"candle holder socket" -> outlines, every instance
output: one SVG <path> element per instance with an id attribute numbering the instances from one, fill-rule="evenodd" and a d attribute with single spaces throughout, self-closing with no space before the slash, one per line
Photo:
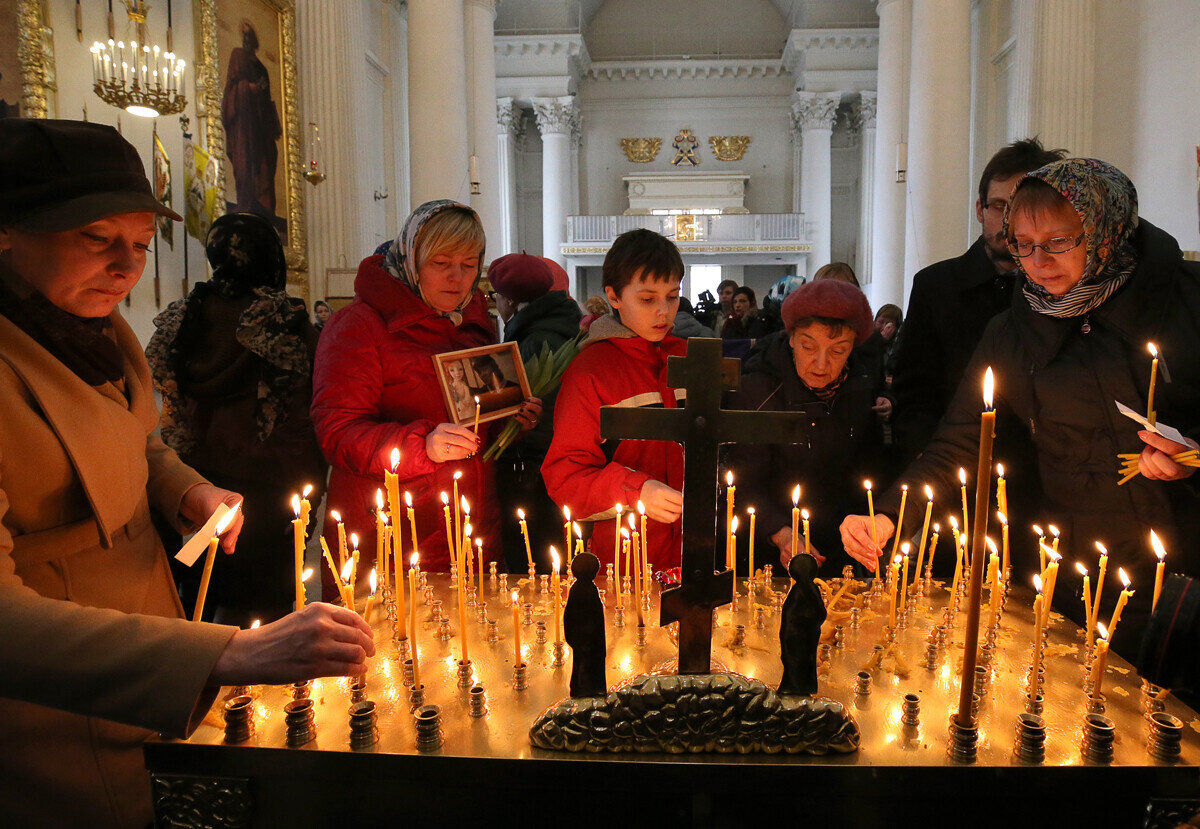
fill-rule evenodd
<path id="1" fill-rule="evenodd" d="M 934 670 L 936 666 L 938 650 L 936 643 L 933 641 L 927 643 L 923 665 L 927 670 Z"/>
<path id="2" fill-rule="evenodd" d="M 1025 693 L 1025 709 L 1028 714 L 1039 715 L 1042 713 L 1044 706 L 1044 697 L 1040 692 L 1036 694 L 1030 693 Z"/>
<path id="3" fill-rule="evenodd" d="M 500 574 L 499 579 L 499 584 L 498 589 L 502 596 L 505 597 L 506 602 L 505 606 L 509 606 L 511 603 L 511 598 L 508 586 L 508 574 Z"/>
<path id="4" fill-rule="evenodd" d="M 547 640 L 546 622 L 543 620 L 538 620 L 535 624 L 535 640 L 536 644 L 545 644 Z"/>
<path id="5" fill-rule="evenodd" d="M 407 637 L 395 640 L 395 644 L 397 655 L 397 659 L 401 662 L 410 657 L 410 644 L 408 638 Z"/>
<path id="6" fill-rule="evenodd" d="M 1045 722 L 1043 718 L 1035 713 L 1030 712 L 1018 715 L 1016 730 L 1017 740 L 1014 750 L 1016 757 L 1023 763 L 1034 765 L 1043 763 L 1045 758 Z"/>
<path id="7" fill-rule="evenodd" d="M 866 696 L 870 694 L 872 689 L 872 678 L 869 672 L 864 670 L 858 672 L 856 677 L 855 692 L 856 696 Z"/>
<path id="8" fill-rule="evenodd" d="M 1100 764 L 1110 764 L 1113 760 L 1113 747 L 1115 728 L 1112 720 L 1098 713 L 1090 713 L 1085 716 L 1082 745 L 1082 754 L 1087 761 Z"/>
<path id="9" fill-rule="evenodd" d="M 544 594 L 549 592 L 549 575 L 541 575 L 539 583 L 539 591 L 537 592 Z"/>
<path id="10" fill-rule="evenodd" d="M 851 630 L 858 630 L 861 622 L 861 609 L 856 606 L 850 609 L 849 626 Z"/>
<path id="11" fill-rule="evenodd" d="M 614 569 L 612 563 L 605 564 L 605 582 L 611 584 L 614 579 Z"/>
<path id="12" fill-rule="evenodd" d="M 844 628 L 841 624 L 834 626 L 833 642 L 832 640 L 833 647 L 838 648 L 842 648 L 845 643 L 845 633 Z"/>
<path id="13" fill-rule="evenodd" d="M 311 681 L 306 680 L 291 684 L 293 700 L 309 699 L 311 692 Z"/>
<path id="14" fill-rule="evenodd" d="M 521 622 L 522 620 L 522 625 L 527 626 L 533 624 L 533 607 L 532 603 L 527 602 L 522 605 L 521 611 L 522 615 Z"/>
<path id="15" fill-rule="evenodd" d="M 1165 762 L 1175 762 L 1180 758 L 1183 721 L 1178 718 L 1161 710 L 1150 714 L 1148 718 L 1150 726 L 1147 744 L 1147 749 L 1151 756 L 1158 760 Z"/>
<path id="16" fill-rule="evenodd" d="M 424 599 L 424 604 L 429 607 L 434 600 L 436 595 L 434 590 L 430 585 L 425 587 L 421 588 Z"/>
<path id="17" fill-rule="evenodd" d="M 1143 678 L 1141 686 L 1141 710 L 1148 715 L 1165 710 L 1165 702 L 1163 698 L 1164 694 L 1163 689 Z"/>
<path id="18" fill-rule="evenodd" d="M 974 693 L 982 698 L 986 692 L 987 685 L 989 677 L 989 670 L 982 665 L 977 665 L 974 670 L 973 683 L 973 689 Z"/>
<path id="19" fill-rule="evenodd" d="M 765 610 L 760 606 L 754 607 L 754 625 L 757 630 L 761 631 L 765 629 Z"/>
<path id="20" fill-rule="evenodd" d="M 646 628 L 643 624 L 639 624 L 636 629 L 635 640 L 636 646 L 640 648 L 646 646 Z"/>
<path id="21" fill-rule="evenodd" d="M 513 679 L 513 689 L 516 691 L 523 691 L 527 689 L 528 685 L 528 671 L 526 663 L 523 662 L 514 666 Z"/>
<path id="22" fill-rule="evenodd" d="M 528 568 L 527 573 L 528 579 L 531 584 L 536 583 L 537 579 L 537 574 L 535 565 L 531 564 Z"/>
<path id="23" fill-rule="evenodd" d="M 402 663 L 402 677 L 403 685 L 410 687 L 414 684 L 414 670 L 413 661 L 410 657 Z"/>
<path id="24" fill-rule="evenodd" d="M 440 709 L 435 705 L 424 705 L 416 710 L 414 716 L 416 731 L 416 749 L 421 752 L 430 752 L 439 750 L 444 742 L 440 723 Z"/>
<path id="25" fill-rule="evenodd" d="M 828 643 L 824 643 L 819 646 L 818 657 L 820 664 L 828 667 L 831 662 L 832 652 L 832 646 Z"/>
<path id="26" fill-rule="evenodd" d="M 412 686 L 409 690 L 409 703 L 410 711 L 415 711 L 424 705 L 424 691 L 425 687 L 423 683 L 421 684 Z"/>
<path id="27" fill-rule="evenodd" d="M 488 573 L 490 581 L 493 585 L 496 583 L 498 575 L 497 571 L 498 563 L 493 561 L 488 563 L 489 569 Z"/>
<path id="28" fill-rule="evenodd" d="M 1102 693 L 1098 695 L 1094 694 L 1090 694 L 1087 699 L 1087 712 L 1090 714 L 1104 714 L 1106 709 L 1106 696 Z"/>
<path id="29" fill-rule="evenodd" d="M 451 637 L 450 623 L 448 619 L 443 617 L 439 622 L 439 626 L 436 635 L 439 640 L 444 642 L 449 640 Z"/>
<path id="30" fill-rule="evenodd" d="M 431 620 L 436 623 L 440 623 L 443 619 L 442 606 L 443 608 L 442 601 L 435 599 L 430 603 L 431 609 Z"/>
<path id="31" fill-rule="evenodd" d="M 231 744 L 246 742 L 254 735 L 253 707 L 251 698 L 247 695 L 237 695 L 226 701 L 223 708 L 225 725 L 225 742 Z"/>
<path id="32" fill-rule="evenodd" d="M 901 721 L 904 725 L 914 727 L 919 725 L 920 715 L 920 695 L 911 692 L 904 695 L 902 706 L 902 714 Z"/>
<path id="33" fill-rule="evenodd" d="M 561 642 L 554 642 L 552 649 L 552 659 L 551 664 L 556 667 L 561 667 L 565 662 L 565 643 Z"/>
<path id="34" fill-rule="evenodd" d="M 625 609 L 619 606 L 614 609 L 614 626 L 620 628 L 625 626 Z"/>
<path id="35" fill-rule="evenodd" d="M 350 698 L 352 703 L 359 703 L 365 700 L 366 684 L 365 678 L 361 677 L 353 679 L 350 686 Z"/>
<path id="36" fill-rule="evenodd" d="M 729 644 L 730 647 L 737 647 L 744 646 L 745 642 L 745 625 L 739 624 L 735 626 L 733 634 Z M 821 647 L 824 649 L 828 648 L 828 644 Z"/>
<path id="37" fill-rule="evenodd" d="M 488 713 L 488 708 L 486 702 L 486 693 L 483 685 L 475 685 L 470 689 L 469 696 L 469 716 L 473 718 L 481 718 Z"/>
<path id="38" fill-rule="evenodd" d="M 428 574 L 422 570 L 418 570 L 418 585 L 421 590 L 425 590 L 430 588 L 428 581 Z"/>
<path id="39" fill-rule="evenodd" d="M 499 641 L 498 624 L 496 620 L 490 619 L 486 621 L 487 630 L 486 635 L 486 642 L 493 645 Z"/>
<path id="40" fill-rule="evenodd" d="M 486 605 L 482 600 L 476 605 L 476 621 L 481 624 L 485 624 L 487 622 Z"/>
<path id="41" fill-rule="evenodd" d="M 973 715 L 970 723 L 964 724 L 959 722 L 956 715 L 952 714 L 950 721 L 950 731 L 951 741 L 949 749 L 949 756 L 955 762 L 965 764 L 972 764 L 977 760 L 978 728 Z"/>
<path id="42" fill-rule="evenodd" d="M 457 663 L 457 685 L 461 688 L 468 688 L 472 686 L 473 682 L 473 666 L 471 660 L 459 660 Z"/>
<path id="43" fill-rule="evenodd" d="M 765 564 L 763 568 L 764 577 L 764 583 L 769 585 L 772 581 L 773 577 L 773 565 L 769 564 Z"/>
<path id="44" fill-rule="evenodd" d="M 315 738 L 313 703 L 312 698 L 294 699 L 285 705 L 286 744 L 290 747 L 295 748 L 305 745 Z"/>

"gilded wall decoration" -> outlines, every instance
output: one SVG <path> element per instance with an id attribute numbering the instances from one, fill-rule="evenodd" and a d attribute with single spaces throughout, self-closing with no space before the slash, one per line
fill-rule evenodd
<path id="1" fill-rule="evenodd" d="M 0 0 L 0 117 L 19 117 L 46 118 L 55 114 L 54 95 L 56 88 L 56 77 L 52 31 L 48 25 L 44 0 Z"/>
<path id="2" fill-rule="evenodd" d="M 752 140 L 752 136 L 712 136 L 708 139 L 710 148 L 717 160 L 728 162 L 742 160 Z"/>
<path id="3" fill-rule="evenodd" d="M 648 163 L 654 160 L 662 145 L 662 138 L 622 138 L 619 143 L 628 160 L 635 163 Z"/>
<path id="4" fill-rule="evenodd" d="M 677 135 L 672 145 L 676 152 L 671 162 L 672 166 L 698 166 L 700 159 L 698 153 L 699 142 L 690 128 L 683 128 Z"/>

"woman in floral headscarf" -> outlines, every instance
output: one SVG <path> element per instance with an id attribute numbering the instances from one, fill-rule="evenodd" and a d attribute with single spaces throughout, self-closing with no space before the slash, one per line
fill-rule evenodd
<path id="1" fill-rule="evenodd" d="M 161 431 L 164 440 L 189 464 L 219 485 L 244 494 L 245 523 L 237 552 L 214 567 L 205 608 L 205 618 L 247 627 L 256 617 L 266 623 L 289 613 L 294 603 L 286 530 L 292 517 L 288 497 L 308 484 L 315 488 L 309 500 L 320 502 L 327 468 L 317 444 L 309 414 L 312 368 L 317 338 L 301 301 L 285 295 L 286 266 L 279 236 L 269 222 L 255 214 L 227 214 L 212 223 L 205 250 L 213 272 L 211 281 L 198 283 L 187 297 L 173 303 L 155 319 L 156 331 L 146 349 L 156 388 L 162 396 Z M 181 573 L 186 601 L 194 597 L 199 567 Z"/>
<path id="2" fill-rule="evenodd" d="M 1082 621 L 1080 578 L 1072 563 L 1078 556 L 1096 572 L 1093 542 L 1102 541 L 1110 553 L 1100 615 L 1107 620 L 1120 591 L 1114 576 L 1123 567 L 1137 590 L 1124 613 L 1112 647 L 1126 655 L 1134 655 L 1152 598 L 1155 560 L 1146 538 L 1153 527 L 1171 550 L 1170 567 L 1195 576 L 1200 569 L 1200 499 L 1190 477 L 1194 469 L 1174 463 L 1171 454 L 1196 445 L 1200 423 L 1200 265 L 1183 260 L 1177 240 L 1138 216 L 1136 190 L 1127 177 L 1113 166 L 1094 159 L 1066 159 L 1031 172 L 1017 183 L 1005 220 L 1009 246 L 1022 271 L 1023 284 L 1010 309 L 990 322 L 954 399 L 931 443 L 895 483 L 916 487 L 929 480 L 943 504 L 953 501 L 958 467 L 975 467 L 981 407 L 981 380 L 987 366 L 996 373 L 997 433 L 1026 429 L 1035 449 L 1039 481 L 1009 481 L 1009 487 L 1040 487 L 1044 518 L 1062 530 L 1060 549 L 1071 551 L 1067 563 L 1058 570 L 1055 607 L 1077 622 Z M 1154 403 L 1158 422 L 1177 428 L 1188 443 L 1176 443 L 1119 414 L 1116 402 L 1145 413 L 1152 364 L 1146 343 L 1154 343 L 1170 364 L 1168 384 L 1161 363 Z M 868 564 L 877 556 L 866 516 L 849 516 L 841 527 L 848 552 Z M 1026 586 L 1039 561 L 1026 527 L 1014 528 L 1013 577 Z M 890 491 L 878 500 L 877 535 L 881 545 L 892 533 L 899 492 Z M 1118 453 L 1139 457 L 1140 475 L 1118 487 Z"/>
<path id="3" fill-rule="evenodd" d="M 486 560 L 502 560 L 492 463 L 480 461 L 477 452 L 486 446 L 490 424 L 481 426 L 478 437 L 469 427 L 450 424 L 432 358 L 437 354 L 496 343 L 497 330 L 479 286 L 485 239 L 480 219 L 470 208 L 446 199 L 424 203 L 409 216 L 400 234 L 384 255 L 369 256 L 359 265 L 353 302 L 331 318 L 321 337 L 316 360 L 312 414 L 321 445 L 332 466 L 328 504 L 360 538 L 360 572 L 367 573 L 374 558 L 376 491 L 382 488 L 392 449 L 398 448 L 400 489 L 413 495 L 418 538 L 414 546 L 407 520 L 403 526 L 405 557 L 417 548 L 425 570 L 446 571 L 450 565 L 440 493 L 452 493 L 455 473 L 460 472 L 459 492 L 469 500 L 475 538 L 483 540 Z M 540 402 L 528 399 L 518 416 L 530 428 L 540 415 Z M 336 526 L 327 518 L 326 539 L 335 551 Z M 327 596 L 334 596 L 328 568 L 323 568 Z"/>

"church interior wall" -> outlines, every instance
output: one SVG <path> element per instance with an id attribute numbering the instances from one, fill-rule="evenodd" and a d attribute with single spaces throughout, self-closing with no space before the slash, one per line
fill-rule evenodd
<path id="1" fill-rule="evenodd" d="M 524 122 L 524 129 L 517 141 L 517 169 L 516 182 L 517 204 L 517 231 L 518 249 L 532 255 L 543 256 L 542 231 L 542 148 L 540 135 L 531 115 L 527 113 Z"/>
<path id="2" fill-rule="evenodd" d="M 846 262 L 859 271 L 857 245 L 858 239 L 859 219 L 861 153 L 861 139 L 850 131 L 846 117 L 847 109 L 843 105 L 831 139 L 831 261 Z M 827 263 L 813 262 L 813 270 Z"/>
<path id="3" fill-rule="evenodd" d="M 593 60 L 608 60 L 628 58 L 701 57 L 775 57 L 779 55 L 787 35 L 787 25 L 772 0 L 693 0 L 685 5 L 673 0 L 606 0 L 589 23 L 586 33 L 589 52 Z M 725 21 L 737 20 L 737 25 L 725 25 Z M 647 25 L 647 21 L 657 21 L 659 25 Z"/>

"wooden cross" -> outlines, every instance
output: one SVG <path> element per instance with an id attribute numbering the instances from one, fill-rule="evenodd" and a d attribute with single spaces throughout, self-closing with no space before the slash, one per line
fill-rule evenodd
<path id="1" fill-rule="evenodd" d="M 718 487 L 718 449 L 722 443 L 801 443 L 807 441 L 809 418 L 794 412 L 756 412 L 723 410 L 720 405 L 723 391 L 736 389 L 740 383 L 740 360 L 721 357 L 722 340 L 707 338 L 691 338 L 687 355 L 668 358 L 667 381 L 672 388 L 684 388 L 687 393 L 685 407 L 673 409 L 601 407 L 601 436 L 606 439 L 670 440 L 684 445 L 684 496 L 681 583 L 662 591 L 660 625 L 679 621 L 679 673 L 702 674 L 711 672 L 712 610 L 732 600 L 733 573 L 724 566 L 724 546 L 717 543 Z M 716 569 L 720 549 L 720 571 Z"/>

